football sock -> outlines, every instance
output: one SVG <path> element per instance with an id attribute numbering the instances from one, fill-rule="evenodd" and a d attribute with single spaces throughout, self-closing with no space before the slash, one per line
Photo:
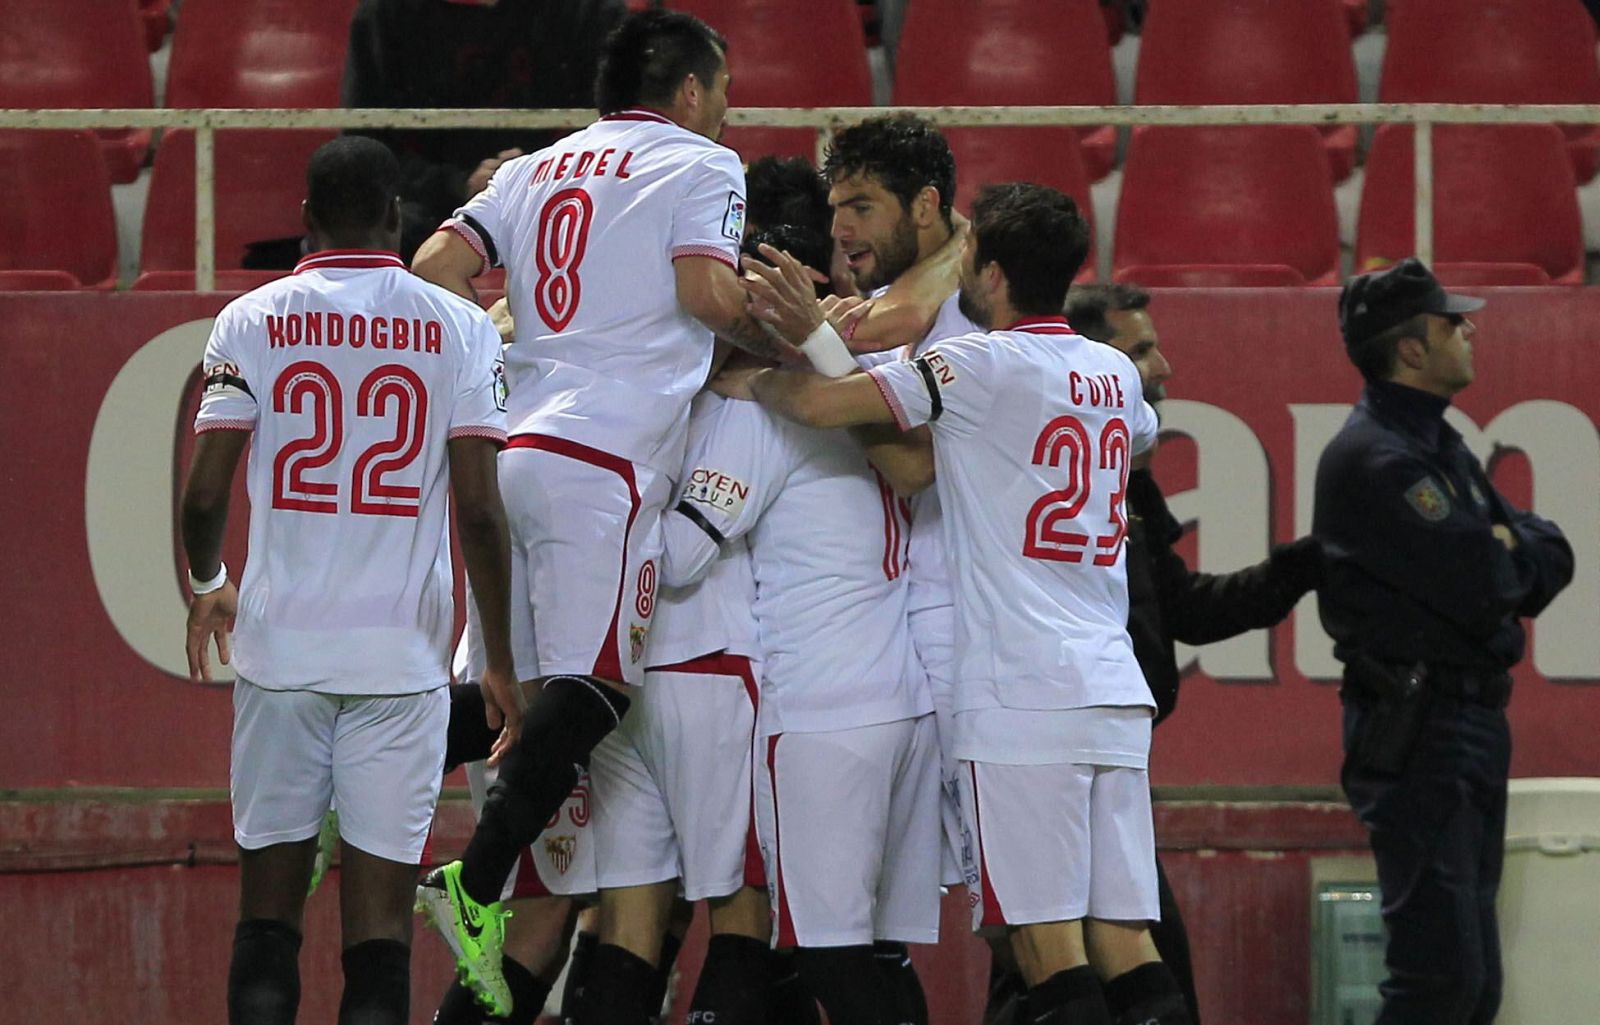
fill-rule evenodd
<path id="1" fill-rule="evenodd" d="M 762 1025 L 767 1021 L 769 948 L 766 942 L 742 935 L 723 934 L 710 936 L 705 958 L 687 1016 L 687 1025 Z"/>
<path id="2" fill-rule="evenodd" d="M 550 986 L 542 982 L 518 962 L 509 957 L 502 957 L 502 970 L 512 996 L 512 1012 L 505 1017 L 493 1016 L 478 1002 L 471 990 L 457 980 L 450 987 L 433 1019 L 433 1025 L 533 1025 L 541 1015 L 550 992 Z"/>
<path id="3" fill-rule="evenodd" d="M 663 937 L 656 970 L 655 985 L 645 1002 L 652 1021 L 660 1017 L 675 963 L 682 946 L 682 938 L 669 931 Z"/>
<path id="4" fill-rule="evenodd" d="M 560 1015 L 564 1025 L 572 1025 L 579 1017 L 578 1008 L 584 994 L 595 949 L 599 946 L 597 933 L 580 931 L 576 934 L 568 967 L 561 1000 Z"/>
<path id="5" fill-rule="evenodd" d="M 237 923 L 227 985 L 229 1025 L 294 1025 L 300 997 L 298 955 L 302 940 L 301 934 L 285 923 L 268 919 L 253 919 Z"/>
<path id="6" fill-rule="evenodd" d="M 520 738 L 501 763 L 499 777 L 490 789 L 476 829 L 462 857 L 461 885 L 469 897 L 481 904 L 495 903 L 523 848 L 531 844 L 570 793 L 595 746 L 618 725 L 631 699 L 602 683 L 583 677 L 557 676 L 547 680 L 525 714 Z"/>
<path id="7" fill-rule="evenodd" d="M 792 949 L 776 950 L 768 949 L 768 977 L 769 981 L 768 1016 L 771 1025 L 821 1025 L 820 1013 L 816 1002 L 800 976 Z"/>
<path id="8" fill-rule="evenodd" d="M 358 943 L 344 950 L 341 957 L 344 973 L 344 988 L 338 1015 L 338 1025 L 408 1025 L 410 1003 L 410 946 L 395 940 L 374 939 Z"/>
<path id="9" fill-rule="evenodd" d="M 1024 1016 L 1026 987 L 1020 974 L 995 964 L 991 969 L 988 995 L 982 1021 L 984 1025 L 1028 1025 Z"/>
<path id="10" fill-rule="evenodd" d="M 929 1014 L 924 991 L 905 944 L 900 942 L 878 941 L 874 943 L 875 958 L 887 984 L 890 1014 L 888 1025 L 929 1025 Z"/>
<path id="11" fill-rule="evenodd" d="M 1192 1025 L 1183 993 L 1171 971 L 1163 962 L 1156 961 L 1143 964 L 1104 983 L 1105 999 L 1116 1025 Z"/>
<path id="12" fill-rule="evenodd" d="M 499 732 L 488 727 L 485 716 L 485 703 L 481 687 L 477 683 L 449 685 L 450 703 L 444 773 L 448 774 L 463 764 L 487 759 Z"/>
<path id="13" fill-rule="evenodd" d="M 585 993 L 579 1002 L 578 1025 L 646 1025 L 652 1013 L 648 1005 L 649 995 L 655 991 L 655 968 L 634 953 L 616 945 L 603 943 L 595 948 Z"/>
<path id="14" fill-rule="evenodd" d="M 1162 963 L 1167 965 L 1181 990 L 1193 1025 L 1201 1025 L 1188 936 L 1180 908 L 1158 856 L 1156 863 L 1161 919 L 1150 924 L 1150 934 Z"/>
<path id="15" fill-rule="evenodd" d="M 877 964 L 870 944 L 839 947 L 797 948 L 794 957 L 801 977 L 826 1014 L 831 1025 L 883 1025 L 887 1020 L 891 1004 L 886 981 Z"/>
<path id="16" fill-rule="evenodd" d="M 1027 1020 L 1021 1025 L 1113 1025 L 1102 988 L 1092 968 L 1086 965 L 1058 972 L 1027 992 Z"/>

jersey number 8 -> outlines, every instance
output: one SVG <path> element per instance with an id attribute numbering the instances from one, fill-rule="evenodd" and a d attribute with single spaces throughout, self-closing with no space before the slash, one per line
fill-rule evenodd
<path id="1" fill-rule="evenodd" d="M 592 200 L 582 188 L 568 188 L 555 193 L 546 201 L 539 215 L 535 252 L 535 261 L 538 273 L 534 289 L 535 306 L 541 318 L 552 331 L 560 332 L 569 324 L 576 312 L 581 299 L 579 269 L 584 257 L 593 214 Z"/>

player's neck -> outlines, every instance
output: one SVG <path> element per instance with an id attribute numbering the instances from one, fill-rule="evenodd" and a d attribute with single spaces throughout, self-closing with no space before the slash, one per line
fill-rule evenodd
<path id="1" fill-rule="evenodd" d="M 312 253 L 333 250 L 361 250 L 395 252 L 398 248 L 394 240 L 381 233 L 354 234 L 346 236 L 318 233 L 312 233 L 308 239 Z"/>

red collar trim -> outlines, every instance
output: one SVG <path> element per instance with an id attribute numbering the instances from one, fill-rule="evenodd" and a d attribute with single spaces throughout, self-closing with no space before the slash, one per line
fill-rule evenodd
<path id="1" fill-rule="evenodd" d="M 406 270 L 406 265 L 395 252 L 383 250 L 351 249 L 319 251 L 303 257 L 294 268 L 294 273 L 298 274 L 308 270 L 341 269 L 371 269 L 392 267 Z"/>
<path id="2" fill-rule="evenodd" d="M 667 124 L 677 124 L 673 120 L 656 112 L 640 108 L 633 108 L 605 116 L 600 120 L 607 121 L 652 121 Z"/>
<path id="3" fill-rule="evenodd" d="M 1073 330 L 1064 316 L 1038 316 L 1021 318 L 1004 330 L 1011 331 L 1022 331 L 1030 333 L 1062 335 L 1074 334 Z"/>

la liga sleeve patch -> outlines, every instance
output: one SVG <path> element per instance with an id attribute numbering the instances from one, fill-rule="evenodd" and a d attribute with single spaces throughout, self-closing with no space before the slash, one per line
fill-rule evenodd
<path id="1" fill-rule="evenodd" d="M 742 241 L 744 233 L 746 220 L 746 198 L 730 190 L 728 197 L 722 228 L 723 236 L 736 243 Z"/>

